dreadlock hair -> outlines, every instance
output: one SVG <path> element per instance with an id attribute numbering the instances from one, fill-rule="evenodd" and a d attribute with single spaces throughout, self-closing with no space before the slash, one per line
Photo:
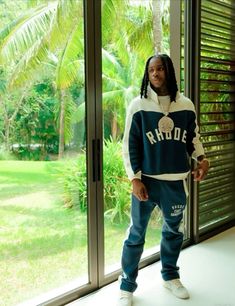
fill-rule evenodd
<path id="1" fill-rule="evenodd" d="M 174 67 L 171 58 L 166 54 L 158 54 L 148 58 L 146 62 L 144 74 L 142 81 L 140 93 L 141 99 L 142 97 L 146 98 L 148 97 L 147 93 L 147 89 L 149 82 L 148 69 L 150 60 L 153 58 L 160 58 L 163 64 L 166 75 L 166 84 L 168 91 L 170 95 L 171 102 L 175 100 L 177 91 L 178 91 L 177 81 L 176 80 Z"/>

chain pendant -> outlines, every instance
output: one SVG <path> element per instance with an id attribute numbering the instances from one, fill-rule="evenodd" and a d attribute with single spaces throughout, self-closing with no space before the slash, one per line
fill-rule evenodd
<path id="1" fill-rule="evenodd" d="M 160 132 L 167 133 L 171 132 L 172 131 L 174 127 L 174 123 L 172 119 L 165 115 L 166 116 L 164 116 L 159 120 L 158 125 Z"/>

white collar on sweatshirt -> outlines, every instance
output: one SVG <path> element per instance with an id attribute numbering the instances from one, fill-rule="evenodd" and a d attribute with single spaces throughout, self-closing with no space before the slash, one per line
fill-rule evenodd
<path id="1" fill-rule="evenodd" d="M 159 101 L 157 93 L 152 89 L 150 85 L 148 85 L 147 90 L 147 94 L 149 98 L 155 102 L 157 102 L 159 105 Z M 178 100 L 180 98 L 180 94 L 177 90 L 176 96 L 176 100 Z"/>

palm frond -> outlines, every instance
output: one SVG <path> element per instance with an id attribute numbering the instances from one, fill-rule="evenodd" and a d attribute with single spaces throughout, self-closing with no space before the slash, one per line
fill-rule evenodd
<path id="1" fill-rule="evenodd" d="M 118 96 L 123 95 L 124 91 L 124 89 L 117 89 L 119 90 L 114 90 L 103 92 L 102 97 L 104 102 L 109 100 L 114 99 Z"/>
<path id="2" fill-rule="evenodd" d="M 23 86 L 27 81 L 35 79 L 34 78 L 35 74 L 37 70 L 44 60 L 48 55 L 48 48 L 47 41 L 38 39 L 33 46 L 27 50 L 18 62 L 18 63 L 14 65 L 14 69 L 11 72 L 8 83 L 10 88 Z"/>
<path id="3" fill-rule="evenodd" d="M 85 106 L 85 102 L 82 102 L 77 108 L 73 114 L 72 117 L 72 123 L 78 123 L 82 121 L 85 117 L 86 110 Z"/>
<path id="4" fill-rule="evenodd" d="M 107 75 L 103 74 L 103 80 L 104 84 L 103 86 L 105 90 L 107 88 L 112 89 L 110 88 L 117 90 L 115 89 L 120 89 L 124 87 L 125 87 L 126 83 L 125 85 L 125 80 L 124 80 L 121 78 L 117 76 L 114 78 L 110 77 Z"/>
<path id="5" fill-rule="evenodd" d="M 116 57 L 112 54 L 106 50 L 102 48 L 102 62 L 104 66 L 109 65 L 113 66 L 114 67 L 118 70 L 120 66 L 120 65 Z"/>
<path id="6" fill-rule="evenodd" d="M 2 29 L 0 31 L 0 48 L 2 48 L 2 45 L 4 41 L 12 31 L 18 24 L 23 24 L 21 23 L 30 17 L 30 13 L 29 11 L 19 17 L 8 24 Z"/>
<path id="7" fill-rule="evenodd" d="M 128 69 L 129 73 L 130 82 L 128 83 L 132 86 L 140 88 L 141 83 L 144 72 L 146 58 L 142 57 L 137 56 L 139 55 L 133 53 L 131 56 L 130 63 L 130 69 Z"/>
<path id="8" fill-rule="evenodd" d="M 64 44 L 67 40 L 69 38 L 68 34 L 70 35 L 71 30 L 78 26 L 78 23 L 82 29 L 83 27 L 83 10 L 82 1 L 74 0 L 58 0 L 58 5 L 56 15 L 52 29 L 49 35 L 48 34 L 48 39 L 50 43 L 50 49 L 53 51 L 57 50 L 59 46 L 64 46 Z M 81 38 L 83 35 L 81 32 Z"/>
<path id="9" fill-rule="evenodd" d="M 102 35 L 103 33 L 102 38 L 103 42 L 105 45 L 112 41 L 116 41 L 116 38 L 118 38 L 120 34 L 119 33 L 120 28 L 118 27 L 113 27 L 114 23 L 114 19 L 116 24 L 122 24 L 121 20 L 125 14 L 129 0 L 102 0 L 102 30 L 103 28 Z"/>
<path id="10" fill-rule="evenodd" d="M 102 49 L 102 57 L 103 75 L 105 76 L 109 79 L 118 79 L 118 77 L 121 81 L 121 77 L 119 76 L 123 75 L 123 66 L 119 63 L 118 58 L 106 50 L 104 49 Z"/>
<path id="11" fill-rule="evenodd" d="M 31 47 L 34 43 L 36 41 L 42 37 L 46 36 L 50 32 L 49 30 L 56 11 L 57 6 L 57 2 L 50 2 L 46 5 L 34 8 L 29 15 L 25 15 L 25 18 L 21 19 L 20 22 L 16 23 L 14 27 L 12 26 L 11 30 L 8 29 L 8 36 L 5 31 L 5 37 L 3 40 L 0 51 L 1 56 L 1 60 L 5 63 L 13 61 L 16 62 L 21 54 Z"/>
<path id="12" fill-rule="evenodd" d="M 68 20 L 74 19 L 73 18 L 73 16 L 79 18 L 77 19 L 81 19 L 83 16 L 83 1 L 79 0 L 58 0 L 58 5 L 57 10 L 56 19 L 58 26 L 62 31 L 64 27 L 64 23 Z"/>
<path id="13" fill-rule="evenodd" d="M 83 41 L 81 38 L 81 32 L 82 30 L 79 24 L 79 26 L 72 28 L 68 38 L 65 46 L 60 56 L 56 71 L 56 82 L 57 88 L 64 89 L 69 87 L 78 77 L 81 72 L 84 65 L 83 64 L 81 68 L 81 59 L 79 59 L 79 54 L 83 53 L 84 47 Z"/>
<path id="14" fill-rule="evenodd" d="M 137 22 L 129 22 L 128 29 L 128 35 L 129 43 L 132 49 L 133 49 L 137 52 L 139 56 L 146 59 L 154 53 L 153 35 L 152 28 L 152 17 L 150 13 L 146 13 L 146 16 L 143 16 L 143 19 L 141 23 Z"/>
<path id="15" fill-rule="evenodd" d="M 65 140 L 65 144 L 67 144 L 71 141 L 73 134 L 72 121 L 73 115 L 76 110 L 76 106 L 75 103 L 70 95 L 69 95 L 65 97 L 65 110 L 64 125 L 64 129 L 65 135 L 64 133 Z"/>
<path id="16" fill-rule="evenodd" d="M 127 88 L 124 91 L 124 95 L 125 109 L 133 99 L 135 97 L 139 94 L 140 88 L 137 86 L 131 86 Z"/>

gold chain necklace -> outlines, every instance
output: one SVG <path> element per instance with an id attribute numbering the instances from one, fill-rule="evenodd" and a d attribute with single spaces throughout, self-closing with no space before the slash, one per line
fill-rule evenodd
<path id="1" fill-rule="evenodd" d="M 160 106 L 163 114 L 165 115 L 159 120 L 158 125 L 159 130 L 164 133 L 168 133 L 172 131 L 174 127 L 174 121 L 170 118 L 168 116 L 171 104 L 171 101 L 167 111 L 164 111 L 162 106 L 159 100 L 158 101 Z"/>

